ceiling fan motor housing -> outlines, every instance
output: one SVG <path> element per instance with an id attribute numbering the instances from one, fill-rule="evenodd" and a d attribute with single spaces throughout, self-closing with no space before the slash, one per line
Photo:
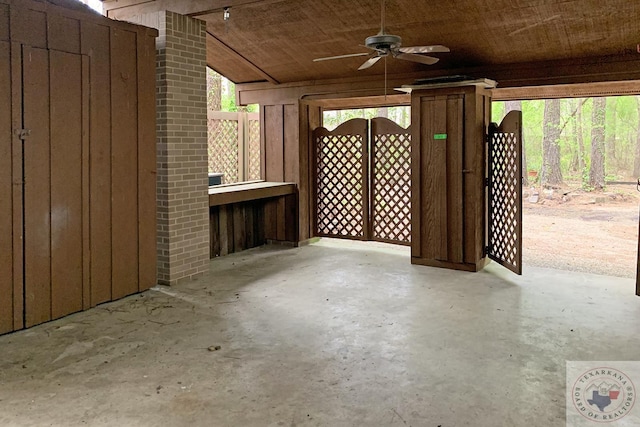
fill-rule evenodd
<path id="1" fill-rule="evenodd" d="M 396 35 L 386 34 L 380 34 L 372 36 L 365 38 L 365 46 L 371 49 L 384 51 L 393 50 L 400 48 L 402 41 L 401 37 Z"/>

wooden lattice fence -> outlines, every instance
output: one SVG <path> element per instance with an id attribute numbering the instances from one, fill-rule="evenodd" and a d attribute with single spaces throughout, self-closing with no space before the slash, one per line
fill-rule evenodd
<path id="1" fill-rule="evenodd" d="M 247 122 L 248 124 L 248 155 L 248 180 L 257 180 L 261 179 L 261 174 L 260 161 L 261 157 L 260 150 L 260 129 L 259 114 L 255 112 L 255 115 L 250 115 Z"/>
<path id="2" fill-rule="evenodd" d="M 258 113 L 228 112 L 208 111 L 208 167 L 209 173 L 223 173 L 222 182 L 226 184 L 252 180 L 257 180 L 261 179 L 260 162 L 260 129 Z"/>

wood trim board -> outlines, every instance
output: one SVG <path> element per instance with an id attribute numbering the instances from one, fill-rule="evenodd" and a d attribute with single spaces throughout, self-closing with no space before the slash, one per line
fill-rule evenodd
<path id="1" fill-rule="evenodd" d="M 251 182 L 249 183 L 235 184 L 223 186 L 215 186 L 209 188 L 209 203 L 210 207 L 261 199 L 275 197 L 292 194 L 296 193 L 296 183 L 266 182 Z"/>

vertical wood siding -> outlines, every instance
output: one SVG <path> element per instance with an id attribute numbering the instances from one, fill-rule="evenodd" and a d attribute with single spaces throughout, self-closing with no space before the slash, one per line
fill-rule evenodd
<path id="1" fill-rule="evenodd" d="M 0 5 L 0 333 L 11 331 L 13 327 L 13 263 L 12 248 L 13 244 L 12 213 L 13 209 L 12 198 L 12 140 L 11 127 L 11 78 L 10 55 L 10 45 L 5 39 L 9 37 L 2 29 L 8 24 L 7 11 L 3 12 L 2 5 Z"/>
<path id="2" fill-rule="evenodd" d="M 156 236 L 155 61 L 155 31 L 75 10 L 69 10 L 44 2 L 25 0 L 0 0 L 0 334 L 40 323 L 151 287 L 156 283 Z M 15 133 L 23 128 L 31 131 L 22 143 Z"/>
<path id="3" fill-rule="evenodd" d="M 305 239 L 309 237 L 308 205 L 308 147 L 300 145 L 300 110 L 298 104 L 279 104 L 277 105 L 261 105 L 262 128 L 261 126 L 263 179 L 274 182 L 295 182 L 300 190 L 299 197 L 275 200 L 267 202 L 264 207 L 265 223 L 265 232 L 268 239 L 284 241 L 298 242 L 303 235 Z M 290 226 L 293 222 L 293 208 L 292 203 L 298 204 L 300 200 L 304 200 L 304 211 L 295 206 L 295 229 Z"/>

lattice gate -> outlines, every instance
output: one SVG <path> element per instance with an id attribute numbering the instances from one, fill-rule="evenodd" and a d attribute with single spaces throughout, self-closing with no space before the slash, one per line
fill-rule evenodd
<path id="1" fill-rule="evenodd" d="M 489 257 L 517 274 L 522 274 L 522 134 L 521 126 L 523 114 L 519 111 L 510 111 L 499 126 L 492 124 L 489 134 L 488 161 L 488 245 L 487 252 Z"/>
<path id="2" fill-rule="evenodd" d="M 313 130 L 315 183 L 314 187 L 315 217 L 315 234 L 320 236 L 348 238 L 360 240 L 369 240 L 368 198 L 368 122 L 364 119 L 352 119 L 342 124 L 332 132 L 322 127 Z"/>
<path id="3" fill-rule="evenodd" d="M 371 236 L 373 240 L 409 245 L 411 240 L 411 134 L 410 127 L 406 129 L 385 118 L 374 118 L 371 122 L 371 228 Z"/>
<path id="4" fill-rule="evenodd" d="M 410 131 L 385 118 L 376 118 L 371 121 L 371 132 L 369 136 L 369 122 L 364 119 L 353 119 L 344 123 L 333 131 L 321 127 L 313 131 L 314 150 L 314 187 L 315 235 L 363 240 L 372 240 L 409 245 L 411 233 L 411 177 L 410 172 L 411 164 Z"/>

